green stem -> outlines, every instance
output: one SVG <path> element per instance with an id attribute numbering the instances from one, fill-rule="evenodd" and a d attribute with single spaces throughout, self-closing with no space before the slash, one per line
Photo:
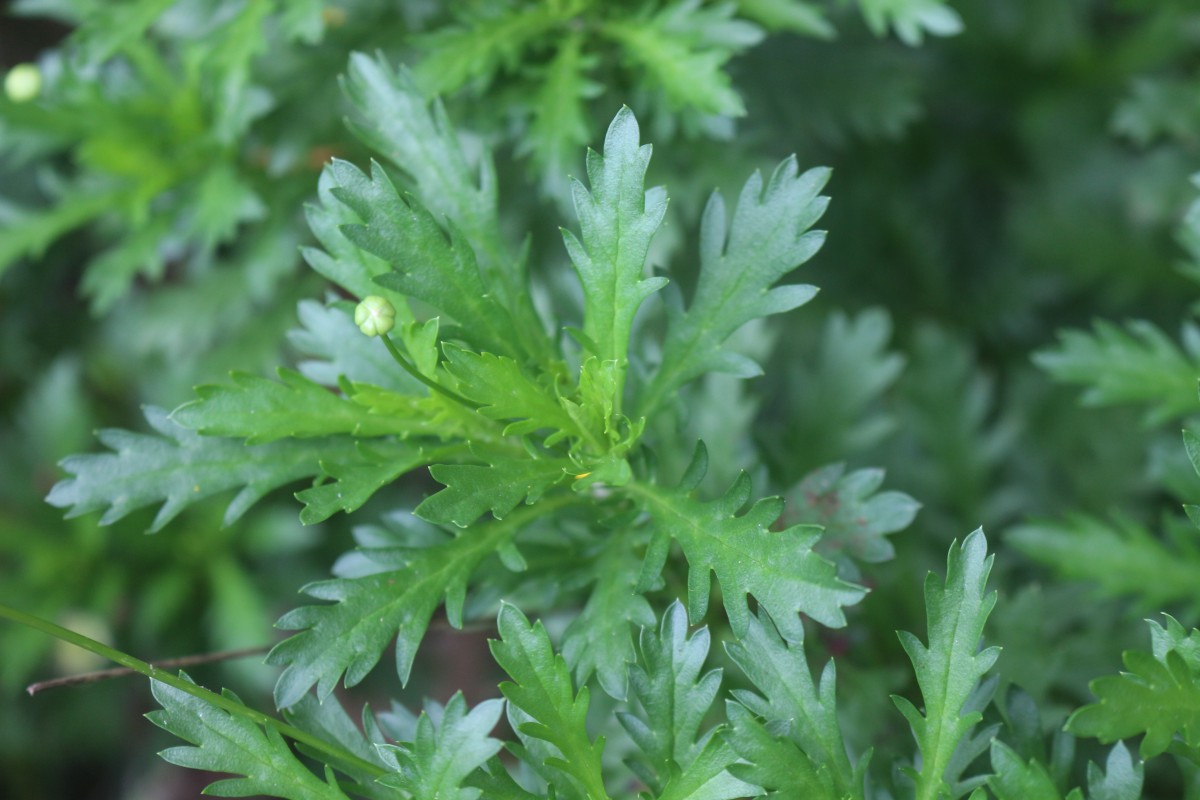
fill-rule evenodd
<path id="1" fill-rule="evenodd" d="M 419 371 L 399 350 L 388 334 L 383 334 L 381 338 L 394 360 L 413 377 L 431 389 L 463 405 L 473 411 L 477 410 L 482 406 L 441 385 Z"/>
<path id="2" fill-rule="evenodd" d="M 389 774 L 387 770 L 276 718 L 247 707 L 224 696 L 210 691 L 159 668 L 83 635 L 31 614 L 0 604 L 0 616 L 50 635 L 68 643 L 89 651 L 171 687 L 189 694 L 230 713 L 250 720 L 260 725 L 274 728 L 277 732 L 322 754 L 341 764 L 350 765 L 377 778 Z"/>

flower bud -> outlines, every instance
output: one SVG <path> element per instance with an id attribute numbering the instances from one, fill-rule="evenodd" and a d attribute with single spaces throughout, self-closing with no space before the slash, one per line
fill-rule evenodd
<path id="1" fill-rule="evenodd" d="M 355 309 L 354 322 L 365 335 L 374 336 L 386 334 L 394 327 L 396 311 L 393 305 L 384 297 L 372 295 L 363 299 Z"/>
<path id="2" fill-rule="evenodd" d="M 4 91 L 9 100 L 15 103 L 23 103 L 35 99 L 40 93 L 42 85 L 42 76 L 39 67 L 32 63 L 22 63 L 11 68 L 6 75 L 4 82 Z"/>

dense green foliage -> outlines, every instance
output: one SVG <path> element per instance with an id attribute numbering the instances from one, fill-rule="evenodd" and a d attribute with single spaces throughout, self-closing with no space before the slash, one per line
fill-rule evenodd
<path id="1" fill-rule="evenodd" d="M 1200 11 L 1167 1 L 703 0 L 417 3 L 209 0 L 21 0 L 17 13 L 62 20 L 61 40 L 7 73 L 0 103 L 0 305 L 0 412 L 0 616 L 31 623 L 17 608 L 62 623 L 1 627 L 0 795 L 17 798 L 82 795 L 62 765 L 99 759 L 98 791 L 114 796 L 232 796 L 578 800 L 1200 798 L 1200 335 L 1192 299 L 1200 272 L 1200 204 L 1190 183 L 1200 134 L 1194 34 Z M 45 631 L 104 656 L 162 654 L 273 644 L 264 662 L 188 668 L 194 679 L 123 661 L 151 676 L 152 722 L 171 736 L 130 746 L 98 736 L 151 697 L 100 685 L 15 699 L 16 688 L 47 669 L 73 673 L 95 666 L 52 650 Z M 145 758 L 156 749 L 167 763 L 203 772 L 199 786 L 176 785 Z"/>

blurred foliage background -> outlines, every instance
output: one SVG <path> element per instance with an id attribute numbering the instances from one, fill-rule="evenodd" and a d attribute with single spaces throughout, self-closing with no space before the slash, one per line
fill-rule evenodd
<path id="1" fill-rule="evenodd" d="M 895 539 L 896 559 L 859 576 L 888 602 L 866 602 L 823 648 L 838 655 L 847 712 L 872 721 L 891 709 L 855 702 L 855 685 L 903 689 L 903 656 L 893 631 L 921 618 L 920 576 L 941 563 L 949 540 L 983 524 L 998 551 L 992 640 L 1006 648 L 998 672 L 1048 709 L 1047 732 L 1087 698 L 1086 680 L 1117 669 L 1121 648 L 1145 644 L 1140 616 L 1166 609 L 1190 627 L 1200 619 L 1200 546 L 1180 507 L 1200 497 L 1177 430 L 1199 415 L 1200 335 L 1193 322 L 1200 244 L 1191 174 L 1200 168 L 1200 11 L 1186 0 L 914 0 L 589 3 L 579 0 L 461 3 L 452 14 L 434 1 L 22 0 L 0 12 L 1 65 L 36 64 L 39 87 L 9 83 L 0 110 L 0 599 L 150 658 L 271 643 L 271 621 L 351 543 L 346 521 L 301 528 L 287 492 L 223 528 L 220 503 L 200 504 L 151 537 L 149 512 L 100 529 L 94 516 L 68 520 L 42 502 L 65 455 L 95 449 L 94 428 L 144 428 L 141 405 L 177 406 L 196 384 L 307 357 L 296 303 L 329 291 L 298 255 L 310 239 L 302 211 L 331 155 L 363 162 L 337 82 L 351 51 L 380 51 L 436 95 L 470 141 L 495 147 L 503 210 L 513 230 L 537 230 L 530 247 L 566 269 L 557 231 L 580 153 L 623 102 L 635 109 L 656 149 L 650 178 L 671 188 L 670 224 L 656 242 L 658 263 L 692 264 L 699 211 L 712 187 L 734 190 L 749 172 L 795 151 L 802 166 L 833 166 L 828 243 L 804 276 L 823 290 L 809 308 L 743 332 L 743 347 L 768 356 L 767 376 L 742 385 L 710 377 L 692 399 L 729 413 L 699 414 L 689 424 L 714 452 L 713 486 L 758 459 L 769 490 L 789 493 L 798 516 L 806 514 L 802 478 L 828 463 L 887 467 L 889 484 L 922 502 L 915 524 Z M 142 682 L 112 682 L 24 697 L 26 682 L 96 667 L 35 634 L 0 627 L 0 797 L 159 798 L 193 795 L 204 780 L 154 762 L 157 734 L 137 716 L 149 707 Z M 437 695 L 480 679 L 468 666 L 478 637 L 431 644 L 458 672 L 414 681 Z M 274 677 L 254 661 L 199 670 L 251 698 L 263 698 Z M 370 504 L 365 521 L 420 496 L 423 487 L 402 485 Z M 1150 772 L 1151 788 L 1178 797 L 1178 775 Z"/>

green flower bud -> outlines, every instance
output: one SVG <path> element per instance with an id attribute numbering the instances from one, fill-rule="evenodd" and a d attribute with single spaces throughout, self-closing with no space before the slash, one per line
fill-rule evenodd
<path id="1" fill-rule="evenodd" d="M 11 68 L 5 77 L 4 86 L 5 95 L 14 103 L 23 103 L 35 99 L 40 93 L 42 85 L 42 75 L 37 65 L 30 63 L 22 63 Z"/>
<path id="2" fill-rule="evenodd" d="M 354 322 L 365 335 L 374 336 L 386 334 L 394 327 L 396 312 L 395 308 L 387 299 L 380 296 L 371 295 L 363 299 L 355 309 Z"/>

